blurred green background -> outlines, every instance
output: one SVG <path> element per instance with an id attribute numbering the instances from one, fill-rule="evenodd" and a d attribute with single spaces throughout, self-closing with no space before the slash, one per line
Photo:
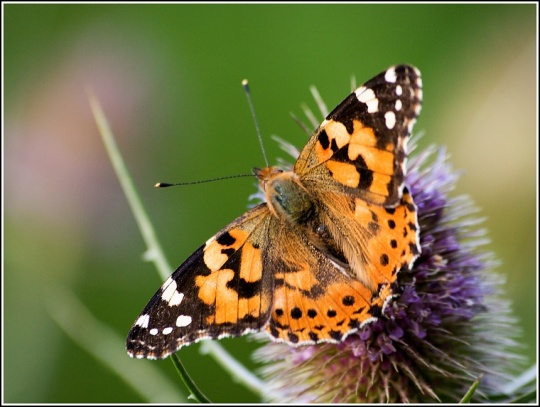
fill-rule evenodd
<path id="1" fill-rule="evenodd" d="M 503 263 L 497 270 L 507 277 L 506 288 L 523 331 L 523 353 L 531 363 L 536 359 L 536 175 L 536 68 L 536 5 L 319 5 L 84 5 L 4 5 L 4 175 L 5 187 L 4 238 L 4 401 L 9 402 L 142 402 L 147 400 L 64 333 L 50 315 L 80 318 L 78 332 L 90 342 L 97 343 L 91 333 L 98 333 L 70 297 L 80 300 L 115 339 L 98 350 L 107 360 L 118 358 L 134 371 L 140 369 L 143 386 L 160 389 L 151 382 L 155 369 L 178 387 L 178 400 L 184 391 L 170 361 L 134 361 L 125 354 L 124 340 L 132 323 L 161 282 L 152 264 L 143 261 L 145 246 L 107 156 L 90 111 L 84 87 L 90 86 L 100 99 L 129 168 L 170 262 L 176 266 L 213 234 L 246 209 L 248 195 L 254 192 L 254 180 L 232 180 L 165 190 L 153 189 L 153 183 L 199 180 L 249 172 L 252 167 L 264 164 L 254 127 L 240 82 L 248 78 L 270 161 L 286 156 L 269 136 L 278 135 L 301 147 L 307 139 L 288 113 L 300 114 L 303 101 L 316 110 L 308 87 L 315 84 L 330 109 L 349 93 L 352 74 L 360 84 L 394 63 L 413 63 L 423 72 L 424 106 L 414 131 L 424 133 L 419 146 L 446 145 L 454 167 L 464 171 L 455 191 L 471 195 L 482 211 L 492 242 L 489 246 Z M 212 400 L 224 402 L 255 402 L 258 397 L 233 381 L 197 344 L 179 353 L 188 370 Z M 247 338 L 220 341 L 229 351 L 254 369 L 250 354 L 258 346 Z"/>

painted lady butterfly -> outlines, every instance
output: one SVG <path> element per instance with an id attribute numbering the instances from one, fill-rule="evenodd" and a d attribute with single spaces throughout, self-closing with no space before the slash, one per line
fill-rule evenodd
<path id="1" fill-rule="evenodd" d="M 394 295 L 398 271 L 410 268 L 420 252 L 416 207 L 404 183 L 405 174 L 406 144 L 421 107 L 422 94 L 420 72 L 412 66 L 398 65 L 386 70 L 355 90 L 327 116 L 302 150 L 291 172 L 276 167 L 258 168 L 253 170 L 268 201 L 249 210 L 211 238 L 197 250 L 169 277 L 143 310 L 127 336 L 127 349 L 130 356 L 138 358 L 164 358 L 184 346 L 201 340 L 243 335 L 249 332 L 265 330 L 273 340 L 295 345 L 342 341 L 345 337 L 379 316 L 387 299 Z"/>

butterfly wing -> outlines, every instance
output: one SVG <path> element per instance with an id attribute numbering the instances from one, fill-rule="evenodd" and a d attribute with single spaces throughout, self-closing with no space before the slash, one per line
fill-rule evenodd
<path id="1" fill-rule="evenodd" d="M 341 251 L 357 278 L 373 292 L 380 291 L 379 303 L 383 300 L 389 284 L 395 281 L 399 270 L 409 267 L 420 252 L 416 207 L 410 194 L 404 188 L 405 175 L 406 145 L 416 118 L 419 114 L 422 94 L 420 73 L 415 67 L 399 65 L 390 68 L 364 84 L 353 92 L 327 116 L 302 151 L 294 169 L 303 184 L 319 204 L 320 220 Z"/>
<path id="2" fill-rule="evenodd" d="M 415 68 L 404 64 L 392 67 L 378 75 L 355 90 L 326 117 L 300 154 L 293 171 L 300 175 L 304 184 L 311 189 L 320 189 L 322 182 L 335 189 L 339 189 L 352 196 L 383 206 L 395 206 L 400 200 L 405 174 L 406 143 L 411 133 L 412 127 L 420 111 L 422 94 L 420 72 Z"/>
<path id="3" fill-rule="evenodd" d="M 268 320 L 272 303 L 272 273 L 263 273 L 263 256 L 264 238 L 271 218 L 266 204 L 261 204 L 237 219 L 210 239 L 190 256 L 165 282 L 148 303 L 130 330 L 127 340 L 127 350 L 132 357 L 153 359 L 166 357 L 183 346 L 204 339 L 215 339 L 227 336 L 238 336 L 251 331 L 260 330 Z"/>
<path id="4" fill-rule="evenodd" d="M 166 357 L 183 346 L 204 339 L 215 339 L 265 329 L 272 338 L 294 345 L 341 340 L 364 324 L 378 316 L 386 298 L 393 293 L 391 285 L 401 267 L 410 265 L 419 252 L 416 210 L 411 196 L 404 187 L 406 143 L 420 109 L 421 83 L 418 70 L 401 64 L 387 70 L 356 90 L 329 114 L 301 152 L 294 170 L 317 209 L 308 223 L 300 224 L 300 219 L 281 220 L 265 203 L 255 207 L 211 238 L 183 263 L 156 293 L 135 322 L 128 336 L 127 349 L 132 357 L 153 359 Z M 297 200 L 292 199 L 285 205 L 294 211 Z"/>
<path id="5" fill-rule="evenodd" d="M 370 290 L 309 242 L 300 229 L 281 223 L 279 230 L 272 231 L 276 241 L 280 242 L 279 248 L 272 246 L 268 248 L 268 263 L 272 265 L 274 273 L 273 307 L 266 331 L 275 340 L 293 345 L 302 345 L 323 342 L 339 342 L 350 333 L 358 329 L 361 325 L 374 319 L 379 313 L 380 308 L 376 304 L 372 305 L 372 294 Z"/>

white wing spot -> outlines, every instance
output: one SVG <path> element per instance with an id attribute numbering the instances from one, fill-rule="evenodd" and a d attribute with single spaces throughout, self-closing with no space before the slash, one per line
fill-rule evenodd
<path id="1" fill-rule="evenodd" d="M 402 103 L 400 99 L 397 99 L 395 103 L 395 109 L 396 111 L 400 111 L 402 107 Z"/>
<path id="2" fill-rule="evenodd" d="M 183 294 L 176 291 L 177 283 L 170 277 L 169 277 L 163 287 L 164 288 L 161 299 L 167 302 L 169 306 L 179 305 L 182 300 L 184 296 Z"/>
<path id="3" fill-rule="evenodd" d="M 179 327 L 185 327 L 191 324 L 192 320 L 193 319 L 189 316 L 185 315 L 181 315 L 177 318 L 176 322 L 176 326 Z"/>
<path id="4" fill-rule="evenodd" d="M 396 69 L 392 67 L 387 70 L 385 74 L 385 79 L 387 82 L 394 83 L 396 82 L 397 78 L 395 70 Z"/>
<path id="5" fill-rule="evenodd" d="M 145 315 L 140 315 L 136 322 L 135 323 L 136 326 L 139 326 L 143 328 L 148 328 L 149 320 L 150 316 L 147 314 L 143 314 Z"/>
<path id="6" fill-rule="evenodd" d="M 182 301 L 184 297 L 184 294 L 177 291 L 175 291 L 170 299 L 168 303 L 169 306 L 175 306 L 179 305 Z"/>
<path id="7" fill-rule="evenodd" d="M 174 290 L 175 292 L 177 284 L 174 280 L 173 280 L 171 276 L 170 276 L 165 282 L 162 287 L 162 291 L 163 291 L 162 295 L 162 299 L 166 301 L 168 301 Z"/>
<path id="8" fill-rule="evenodd" d="M 163 329 L 163 332 L 162 330 L 163 335 L 167 335 L 171 333 L 173 330 L 173 328 L 171 327 L 167 327 Z"/>
<path id="9" fill-rule="evenodd" d="M 369 89 L 361 85 L 355 92 L 357 99 L 361 102 L 366 104 L 368 108 L 368 113 L 374 113 L 378 112 L 378 100 L 375 95 L 372 89 Z"/>
<path id="10" fill-rule="evenodd" d="M 385 113 L 385 122 L 388 129 L 393 129 L 396 123 L 396 117 L 394 112 L 388 111 L 390 112 Z"/>
<path id="11" fill-rule="evenodd" d="M 154 328 L 150 330 L 149 333 L 154 336 L 158 334 L 159 330 L 158 332 L 158 329 Z"/>
<path id="12" fill-rule="evenodd" d="M 397 85 L 396 88 L 396 95 L 401 96 L 403 92 L 403 90 L 401 86 L 402 85 Z"/>

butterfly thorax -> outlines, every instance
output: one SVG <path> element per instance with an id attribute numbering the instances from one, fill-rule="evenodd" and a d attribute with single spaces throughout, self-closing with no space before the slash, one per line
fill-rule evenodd
<path id="1" fill-rule="evenodd" d="M 301 225 L 310 221 L 315 216 L 315 205 L 313 199 L 307 190 L 301 183 L 298 175 L 291 171 L 284 171 L 278 167 L 273 166 L 260 169 L 255 167 L 252 172 L 258 177 L 260 185 L 266 196 L 266 200 L 271 213 L 279 219 L 297 225 Z"/>
<path id="2" fill-rule="evenodd" d="M 287 223 L 287 227 L 292 228 L 304 236 L 304 240 L 326 255 L 342 272 L 350 272 L 348 261 L 332 233 L 332 227 L 325 222 L 320 212 L 320 204 L 302 183 L 299 175 L 291 171 L 284 171 L 278 167 L 268 167 L 261 169 L 256 168 L 252 171 L 259 179 L 261 189 L 265 192 L 267 204 L 270 211 L 281 222 Z"/>

